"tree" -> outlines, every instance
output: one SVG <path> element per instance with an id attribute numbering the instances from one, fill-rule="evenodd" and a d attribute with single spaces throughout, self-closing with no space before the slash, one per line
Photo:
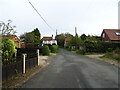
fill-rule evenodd
<path id="1" fill-rule="evenodd" d="M 71 37 L 69 38 L 73 37 L 73 35 L 69 33 L 65 33 L 65 37 L 68 38 L 66 37 Z"/>
<path id="2" fill-rule="evenodd" d="M 80 36 L 82 40 L 86 40 L 87 36 L 84 34 L 83 34 Z"/>
<path id="3" fill-rule="evenodd" d="M 20 36 L 21 41 L 25 43 L 26 43 L 26 45 L 30 44 L 35 45 L 36 44 L 40 44 L 41 42 L 40 41 L 41 35 L 37 27 L 36 29 L 35 29 L 31 32 L 25 33 L 21 35 Z"/>
<path id="4" fill-rule="evenodd" d="M 82 43 L 80 37 L 78 37 L 77 35 L 73 37 L 71 37 L 73 38 L 69 41 L 68 46 L 72 47 L 70 46 L 75 46 L 75 48 L 79 48 L 80 47 Z"/>
<path id="5" fill-rule="evenodd" d="M 10 62 L 10 60 L 15 52 L 16 52 L 15 45 L 15 44 L 11 39 L 7 37 L 8 38 L 2 38 L 2 45 L 1 43 L 2 50 L 0 51 L 2 55 L 2 57 L 3 63 L 8 62 L 6 63 Z"/>
<path id="6" fill-rule="evenodd" d="M 17 26 L 11 26 L 12 21 L 10 20 L 9 19 L 7 23 L 3 22 L 0 22 L 0 31 L 2 35 L 6 35 L 15 34 L 17 32 L 13 29 Z"/>
<path id="7" fill-rule="evenodd" d="M 66 34 L 63 33 L 58 35 L 54 38 L 56 39 L 59 46 L 64 47 L 65 39 L 65 38 L 69 38 L 67 37 L 72 38 L 73 36 L 73 35 L 69 33 L 64 33 Z"/>
<path id="8" fill-rule="evenodd" d="M 65 35 L 64 34 L 60 34 L 56 36 L 55 39 L 56 39 L 58 44 L 60 47 L 64 47 Z"/>
<path id="9" fill-rule="evenodd" d="M 35 30 L 31 32 L 33 32 L 35 36 L 39 37 L 41 40 L 41 35 L 39 29 L 37 28 L 35 29 L 33 29 Z"/>

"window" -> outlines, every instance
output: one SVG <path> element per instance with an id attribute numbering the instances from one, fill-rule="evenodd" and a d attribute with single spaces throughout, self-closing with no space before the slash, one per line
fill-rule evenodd
<path id="1" fill-rule="evenodd" d="M 116 32 L 116 35 L 120 36 L 120 32 Z"/>

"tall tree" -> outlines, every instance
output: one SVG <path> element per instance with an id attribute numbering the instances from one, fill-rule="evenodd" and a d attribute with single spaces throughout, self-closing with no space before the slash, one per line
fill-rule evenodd
<path id="1" fill-rule="evenodd" d="M 83 34 L 80 36 L 82 40 L 86 40 L 87 36 L 84 34 Z"/>
<path id="2" fill-rule="evenodd" d="M 54 38 L 56 39 L 59 46 L 64 47 L 65 39 L 65 38 L 69 38 L 67 37 L 72 38 L 73 36 L 73 35 L 69 33 L 64 33 L 66 34 L 63 33 L 58 35 Z"/>
<path id="3" fill-rule="evenodd" d="M 34 43 L 40 43 L 41 36 L 40 32 L 38 28 L 37 28 L 32 31 L 32 32 L 34 36 Z"/>
<path id="4" fill-rule="evenodd" d="M 27 44 L 25 45 L 29 44 L 33 45 L 36 44 L 40 44 L 40 41 L 41 35 L 37 27 L 36 29 L 35 29 L 31 32 L 25 33 L 21 35 L 20 36 L 21 41 L 25 43 Z"/>
<path id="5" fill-rule="evenodd" d="M 64 47 L 65 35 L 64 34 L 60 34 L 55 37 L 59 46 L 62 47 Z"/>
<path id="6" fill-rule="evenodd" d="M 41 35 L 39 29 L 37 28 L 32 31 L 36 37 L 37 35 L 41 40 Z"/>

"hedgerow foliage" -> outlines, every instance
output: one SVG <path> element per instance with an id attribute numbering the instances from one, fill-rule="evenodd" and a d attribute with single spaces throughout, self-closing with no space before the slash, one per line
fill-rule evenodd
<path id="1" fill-rule="evenodd" d="M 45 55 L 50 55 L 50 51 L 48 46 L 46 45 L 45 44 L 42 48 L 42 54 Z"/>
<path id="2" fill-rule="evenodd" d="M 1 43 L 2 50 L 0 50 L 1 54 L 2 54 L 2 58 L 3 62 L 9 62 L 13 55 L 16 51 L 14 42 L 9 38 L 2 38 L 2 45 Z"/>
<path id="3" fill-rule="evenodd" d="M 56 53 L 59 52 L 58 49 L 58 45 L 52 45 L 50 48 L 50 49 L 52 53 Z"/>

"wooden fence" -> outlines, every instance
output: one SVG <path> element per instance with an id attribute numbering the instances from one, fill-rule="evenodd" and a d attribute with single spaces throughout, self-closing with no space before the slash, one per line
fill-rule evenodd
<path id="1" fill-rule="evenodd" d="M 18 74 L 19 74 L 23 73 L 23 58 L 20 59 L 19 57 L 16 61 L 17 62 L 11 63 L 13 64 L 3 65 L 2 68 L 2 81 L 5 81 Z M 38 62 L 37 53 L 35 54 L 28 54 L 26 58 L 25 63 L 26 63 L 25 66 L 26 71 L 36 66 L 37 64 L 38 66 Z"/>

